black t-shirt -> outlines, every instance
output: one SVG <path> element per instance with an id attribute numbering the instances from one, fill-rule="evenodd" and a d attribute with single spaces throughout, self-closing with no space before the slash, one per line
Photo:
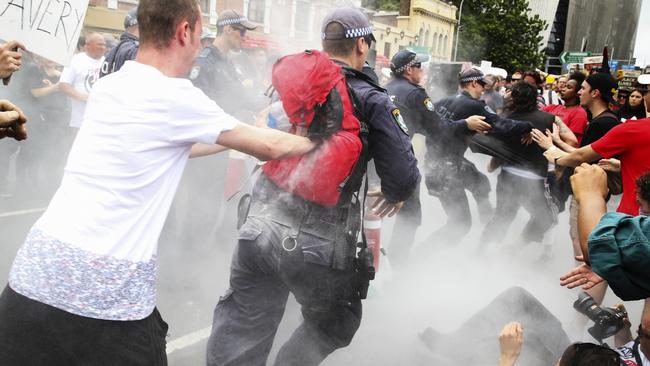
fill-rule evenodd
<path id="1" fill-rule="evenodd" d="M 534 143 L 527 145 L 521 144 L 520 138 L 510 139 L 509 143 L 515 152 L 525 159 L 527 163 L 522 165 L 517 164 L 518 167 L 528 170 L 542 177 L 546 176 L 548 168 L 548 163 L 543 154 L 544 150 Z M 541 131 L 552 130 L 555 117 L 551 114 L 539 110 L 535 110 L 530 112 L 516 112 L 509 115 L 508 117 L 514 120 L 529 121 L 533 127 Z"/>
<path id="2" fill-rule="evenodd" d="M 581 147 L 586 146 L 598 140 L 604 136 L 607 132 L 620 123 L 619 119 L 617 117 L 612 111 L 608 109 L 592 119 L 587 126 L 581 142 Z"/>

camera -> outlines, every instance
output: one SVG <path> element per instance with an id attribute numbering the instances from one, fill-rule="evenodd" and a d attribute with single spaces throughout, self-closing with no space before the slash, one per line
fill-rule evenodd
<path id="1" fill-rule="evenodd" d="M 627 316 L 626 313 L 620 310 L 609 308 L 602 308 L 598 306 L 592 297 L 585 292 L 582 292 L 572 306 L 579 312 L 585 315 L 594 322 L 594 325 L 588 329 L 589 334 L 602 344 L 602 340 L 615 334 L 624 327 L 624 318 Z"/>

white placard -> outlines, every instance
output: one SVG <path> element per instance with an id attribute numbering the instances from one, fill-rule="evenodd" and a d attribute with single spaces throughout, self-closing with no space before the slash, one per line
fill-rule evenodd
<path id="1" fill-rule="evenodd" d="M 29 51 L 63 65 L 67 65 L 75 50 L 88 6 L 88 0 L 0 0 L 0 38 L 6 41 L 17 40 L 23 43 Z"/>

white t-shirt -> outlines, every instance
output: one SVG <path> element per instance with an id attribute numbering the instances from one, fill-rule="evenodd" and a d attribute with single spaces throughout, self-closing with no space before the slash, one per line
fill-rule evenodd
<path id="1" fill-rule="evenodd" d="M 78 315 L 109 320 L 127 320 L 142 319 L 151 313 L 155 304 L 155 262 L 158 239 L 193 143 L 215 143 L 220 133 L 235 127 L 238 123 L 188 80 L 166 77 L 158 69 L 133 61 L 127 61 L 119 71 L 103 78 L 96 83 L 89 99 L 85 119 L 71 150 L 62 182 L 44 214 L 34 225 L 16 258 L 10 276 L 10 287 L 28 297 Z"/>
<path id="2" fill-rule="evenodd" d="M 94 59 L 88 56 L 84 51 L 73 56 L 69 65 L 65 67 L 60 78 L 60 81 L 71 85 L 77 91 L 85 94 L 89 94 L 94 84 L 99 78 L 99 72 L 105 57 L 98 59 Z M 83 117 L 86 106 L 86 102 L 71 98 L 71 115 L 70 126 L 79 128 L 83 120 Z"/>
<path id="3" fill-rule="evenodd" d="M 621 347 L 616 348 L 616 350 L 619 354 L 621 358 L 626 366 L 650 366 L 650 362 L 641 350 L 640 346 L 638 351 L 642 364 L 638 365 L 633 351 L 634 341 L 631 341 Z"/>

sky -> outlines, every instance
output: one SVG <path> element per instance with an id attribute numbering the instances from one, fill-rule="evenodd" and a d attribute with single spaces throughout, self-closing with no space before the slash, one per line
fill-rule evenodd
<path id="1" fill-rule="evenodd" d="M 642 0 L 642 7 L 636 35 L 636 41 L 634 53 L 634 57 L 636 58 L 636 65 L 642 67 L 650 64 L 650 43 L 647 37 L 650 33 L 650 0 Z"/>

